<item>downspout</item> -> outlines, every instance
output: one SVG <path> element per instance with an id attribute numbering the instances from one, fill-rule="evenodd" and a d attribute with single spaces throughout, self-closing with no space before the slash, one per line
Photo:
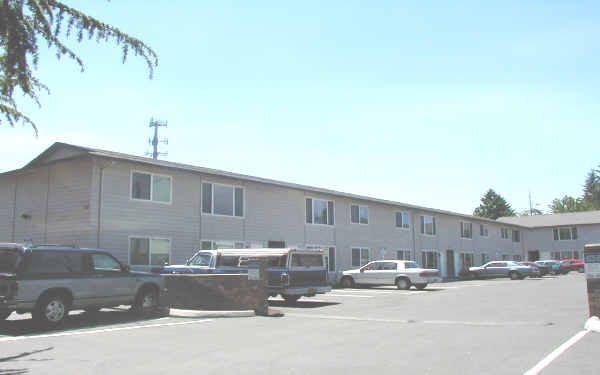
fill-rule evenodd
<path id="1" fill-rule="evenodd" d="M 413 214 L 411 216 L 411 222 L 412 220 L 411 226 L 412 240 L 413 256 L 413 260 L 418 263 L 417 261 L 416 254 L 416 245 L 415 218 L 414 211 Z"/>
<path id="2" fill-rule="evenodd" d="M 104 168 L 106 167 L 99 166 L 99 184 L 98 197 L 97 228 L 97 236 L 96 247 L 100 249 L 101 220 L 102 203 L 103 185 L 103 176 Z"/>
<path id="3" fill-rule="evenodd" d="M 45 212 L 44 223 L 44 233 L 43 240 L 44 238 L 44 243 L 47 243 L 48 223 L 49 200 L 50 184 L 50 166 L 48 166 L 47 169 L 47 181 L 46 202 Z"/>
<path id="4" fill-rule="evenodd" d="M 15 184 L 13 200 L 13 210 L 12 231 L 11 240 L 14 244 L 15 240 L 16 220 L 16 212 L 17 198 L 18 184 L 18 180 L 19 174 L 15 175 Z"/>

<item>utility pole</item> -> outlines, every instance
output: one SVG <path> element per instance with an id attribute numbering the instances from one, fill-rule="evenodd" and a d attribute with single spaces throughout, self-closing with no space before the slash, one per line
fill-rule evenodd
<path id="1" fill-rule="evenodd" d="M 530 216 L 533 216 L 533 209 L 531 197 L 531 192 L 529 192 L 529 200 L 530 212 Z"/>
<path id="2" fill-rule="evenodd" d="M 158 127 L 167 127 L 167 121 L 163 121 L 155 120 L 152 117 L 149 124 L 149 127 L 154 127 L 154 137 L 149 139 L 149 144 L 153 145 L 153 152 L 146 152 L 146 155 L 150 156 L 151 155 L 154 160 L 158 160 L 158 156 L 166 156 L 169 154 L 166 152 L 162 153 L 158 151 L 158 143 L 162 143 L 168 146 L 168 139 L 158 140 Z"/>

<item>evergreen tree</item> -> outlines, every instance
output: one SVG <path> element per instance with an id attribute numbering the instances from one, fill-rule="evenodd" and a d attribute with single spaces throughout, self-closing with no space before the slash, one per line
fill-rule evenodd
<path id="1" fill-rule="evenodd" d="M 583 188 L 583 194 L 582 198 L 583 204 L 587 210 L 596 210 L 600 209 L 600 177 L 597 170 L 593 169 L 588 172 L 585 180 Z"/>
<path id="2" fill-rule="evenodd" d="M 587 211 L 586 206 L 581 198 L 577 199 L 570 196 L 565 195 L 562 199 L 554 199 L 549 207 L 552 213 L 563 213 L 574 212 Z"/>
<path id="3" fill-rule="evenodd" d="M 80 42 L 85 38 L 99 42 L 113 41 L 121 47 L 123 63 L 130 51 L 146 60 L 151 78 L 154 68 L 157 64 L 157 55 L 151 48 L 141 41 L 122 32 L 118 29 L 68 6 L 62 2 L 54 0 L 0 0 L 0 112 L 11 126 L 20 121 L 30 124 L 37 134 L 37 127 L 27 116 L 19 111 L 13 97 L 16 87 L 39 105 L 39 90 L 49 92 L 48 88 L 33 74 L 32 68 L 37 68 L 39 55 L 38 42 L 42 40 L 56 50 L 57 58 L 65 55 L 76 62 L 83 72 L 84 66 L 82 60 L 60 40 L 75 34 L 76 41 Z"/>
<path id="4" fill-rule="evenodd" d="M 494 190 L 490 189 L 483 195 L 480 206 L 475 209 L 473 215 L 493 219 L 506 216 L 516 216 L 515 212 L 503 197 L 495 192 Z"/>

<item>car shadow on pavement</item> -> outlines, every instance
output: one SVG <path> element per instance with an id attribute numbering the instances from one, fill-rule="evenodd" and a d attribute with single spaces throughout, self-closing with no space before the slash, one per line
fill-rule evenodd
<path id="1" fill-rule="evenodd" d="M 328 306 L 337 305 L 341 303 L 339 302 L 314 301 L 306 300 L 300 300 L 296 302 L 292 303 L 282 300 L 267 300 L 270 307 L 283 307 L 306 308 L 316 308 Z"/>
<path id="2" fill-rule="evenodd" d="M 61 332 L 85 328 L 97 328 L 109 325 L 128 323 L 157 319 L 160 317 L 151 317 L 147 318 L 138 316 L 134 314 L 127 309 L 121 309 L 116 308 L 112 309 L 103 309 L 94 313 L 86 313 L 82 311 L 72 311 L 62 325 L 54 329 L 49 329 L 41 327 L 30 318 L 26 318 L 10 319 L 0 322 L 0 336 L 18 336 L 29 335 L 38 333 Z M 4 375 L 1 371 L 0 375 Z"/>
<path id="3" fill-rule="evenodd" d="M 52 347 L 48 347 L 43 349 L 38 350 L 34 350 L 30 352 L 25 352 L 15 355 L 4 357 L 0 357 L 0 366 L 2 366 L 4 362 L 9 362 L 17 360 L 21 362 L 23 358 L 36 354 L 43 352 L 49 351 L 55 349 Z M 17 375 L 29 373 L 29 370 L 25 368 L 0 368 L 0 375 Z M 47 358 L 45 359 L 24 359 L 31 361 L 48 361 L 52 360 Z"/>

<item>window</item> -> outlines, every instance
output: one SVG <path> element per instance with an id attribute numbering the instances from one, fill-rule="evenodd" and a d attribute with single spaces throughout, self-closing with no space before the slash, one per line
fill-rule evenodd
<path id="1" fill-rule="evenodd" d="M 551 258 L 554 260 L 560 260 L 561 258 L 561 253 L 559 252 L 552 252 L 551 254 Z"/>
<path id="2" fill-rule="evenodd" d="M 502 260 L 510 260 L 510 256 L 505 254 L 502 255 Z"/>
<path id="3" fill-rule="evenodd" d="M 408 213 L 402 212 L 396 212 L 396 227 L 402 228 L 405 229 L 409 229 L 410 227 L 410 218 Z"/>
<path id="4" fill-rule="evenodd" d="M 489 258 L 487 254 L 483 253 L 481 255 L 481 265 L 485 264 L 485 263 L 489 262 Z"/>
<path id="5" fill-rule="evenodd" d="M 166 203 L 171 203 L 171 177 L 162 175 L 138 172 L 132 172 L 131 179 L 131 198 L 137 200 L 145 200 Z"/>
<path id="6" fill-rule="evenodd" d="M 105 272 L 105 271 L 112 272 L 121 272 L 121 266 L 119 262 L 111 256 L 104 254 L 93 254 L 92 257 L 93 269 L 94 271 Z"/>
<path id="7" fill-rule="evenodd" d="M 381 268 L 383 270 L 397 270 L 397 263 L 393 262 L 384 262 Z"/>
<path id="8" fill-rule="evenodd" d="M 513 260 L 516 262 L 520 262 L 522 260 L 521 255 L 513 255 Z"/>
<path id="9" fill-rule="evenodd" d="M 190 260 L 188 264 L 190 265 L 197 266 L 202 266 L 209 267 L 212 259 L 212 255 L 208 253 L 197 253 L 197 254 L 193 256 Z"/>
<path id="10" fill-rule="evenodd" d="M 170 239 L 154 238 L 149 238 L 139 237 L 137 238 L 130 238 L 130 252 L 129 256 L 131 265 L 140 265 L 144 266 L 153 265 L 164 265 L 169 264 L 170 244 Z"/>
<path id="11" fill-rule="evenodd" d="M 508 239 L 509 237 L 509 229 L 507 228 L 501 228 L 501 232 L 500 232 L 502 240 L 503 239 Z"/>
<path id="12" fill-rule="evenodd" d="M 440 261 L 440 254 L 436 251 L 422 251 L 422 260 L 423 268 L 434 269 L 439 269 Z"/>
<path id="13" fill-rule="evenodd" d="M 577 228 L 575 227 L 563 227 L 559 228 L 554 228 L 553 230 L 553 234 L 554 240 L 577 240 L 578 236 L 577 235 Z"/>
<path id="14" fill-rule="evenodd" d="M 323 256 L 320 254 L 293 254 L 292 259 L 292 266 L 301 267 L 323 267 Z"/>
<path id="15" fill-rule="evenodd" d="M 240 187 L 236 187 L 232 185 L 217 184 L 209 183 L 202 183 L 202 213 L 224 216 L 244 217 L 244 189 Z"/>
<path id="16" fill-rule="evenodd" d="M 486 224 L 480 224 L 480 236 L 484 237 L 488 237 L 488 225 Z"/>
<path id="17" fill-rule="evenodd" d="M 368 206 L 352 205 L 351 206 L 351 223 L 368 225 L 369 221 L 369 210 Z"/>
<path id="18" fill-rule="evenodd" d="M 460 262 L 461 260 L 460 269 L 463 270 L 467 270 L 470 269 L 468 268 L 473 266 L 474 260 L 474 255 L 471 253 L 461 253 L 460 256 Z"/>
<path id="19" fill-rule="evenodd" d="M 83 256 L 80 252 L 34 251 L 26 255 L 26 273 L 30 274 L 34 273 L 39 274 L 63 274 L 78 273 L 82 272 Z"/>
<path id="20" fill-rule="evenodd" d="M 398 250 L 396 259 L 401 260 L 411 260 L 411 251 L 409 250 Z"/>
<path id="21" fill-rule="evenodd" d="M 329 265 L 328 270 L 331 271 L 335 271 L 336 267 L 335 266 L 335 247 L 329 247 L 328 250 L 328 259 Z"/>
<path id="22" fill-rule="evenodd" d="M 334 202 L 320 199 L 306 198 L 306 223 L 311 224 L 334 225 Z"/>
<path id="23" fill-rule="evenodd" d="M 367 248 L 352 248 L 352 266 L 362 266 L 368 263 L 369 261 L 369 249 Z"/>
<path id="24" fill-rule="evenodd" d="M 420 268 L 420 266 L 415 262 L 405 262 L 404 264 L 404 268 L 407 269 L 416 268 Z"/>
<path id="25" fill-rule="evenodd" d="M 512 241 L 515 242 L 520 242 L 520 231 L 516 230 L 513 230 L 512 233 Z"/>
<path id="26" fill-rule="evenodd" d="M 431 235 L 435 235 L 436 233 L 436 226 L 435 217 L 429 216 L 420 216 L 420 222 L 421 226 L 420 231 L 421 234 Z"/>
<path id="27" fill-rule="evenodd" d="M 466 222 L 462 222 L 460 223 L 461 233 L 461 237 L 464 238 L 472 239 L 472 223 Z"/>

